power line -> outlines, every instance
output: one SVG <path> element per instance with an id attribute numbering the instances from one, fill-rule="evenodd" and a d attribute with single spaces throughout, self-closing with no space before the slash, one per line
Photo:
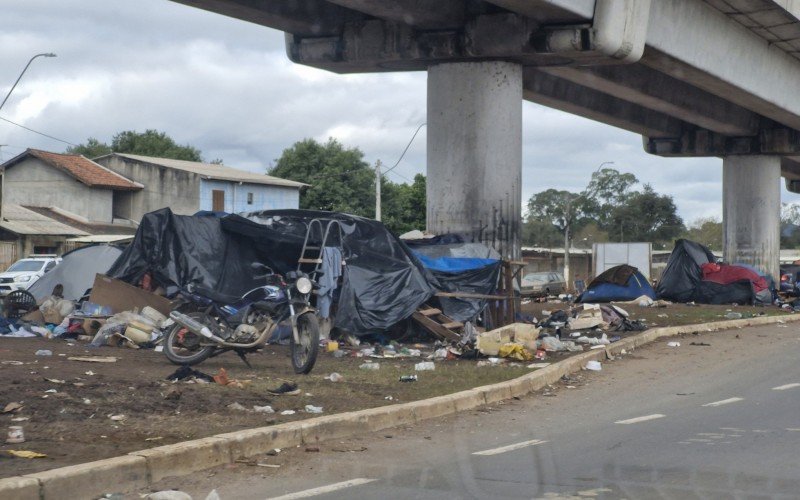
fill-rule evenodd
<path id="1" fill-rule="evenodd" d="M 45 137 L 56 141 L 64 143 L 71 146 L 78 146 L 70 142 L 36 130 L 12 121 L 0 116 L 0 120 L 4 121 L 22 128 L 29 131 Z"/>
<path id="2" fill-rule="evenodd" d="M 396 163 L 389 169 L 383 174 L 385 174 L 390 172 L 396 168 L 402 160 L 404 156 L 408 150 L 421 128 L 427 124 L 422 122 L 418 127 L 412 136 Z"/>

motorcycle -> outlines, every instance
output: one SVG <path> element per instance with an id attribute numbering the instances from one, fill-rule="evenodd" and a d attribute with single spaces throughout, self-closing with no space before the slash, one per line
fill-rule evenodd
<path id="1" fill-rule="evenodd" d="M 262 269 L 266 274 L 255 278 L 265 280 L 265 284 L 249 291 L 241 297 L 225 295 L 206 288 L 191 285 L 180 292 L 185 304 L 170 313 L 170 318 L 174 323 L 165 334 L 163 351 L 171 362 L 180 365 L 195 365 L 207 359 L 232 350 L 250 367 L 245 354 L 259 350 L 271 337 L 278 325 L 289 319 L 293 331 L 290 339 L 291 359 L 294 371 L 299 374 L 306 374 L 311 371 L 316 361 L 319 345 L 319 327 L 316 311 L 310 304 L 309 300 L 314 284 L 307 274 L 297 271 L 288 272 L 285 279 L 263 264 L 255 263 L 251 267 L 257 272 Z"/>

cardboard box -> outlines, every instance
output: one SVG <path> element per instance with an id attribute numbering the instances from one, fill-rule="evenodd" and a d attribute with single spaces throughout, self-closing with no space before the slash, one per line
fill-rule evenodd
<path id="1" fill-rule="evenodd" d="M 172 302 L 164 297 L 152 293 L 118 280 L 101 274 L 97 274 L 94 283 L 89 299 L 90 302 L 111 308 L 114 314 L 135 309 L 141 310 L 148 305 L 168 317 L 173 307 Z"/>

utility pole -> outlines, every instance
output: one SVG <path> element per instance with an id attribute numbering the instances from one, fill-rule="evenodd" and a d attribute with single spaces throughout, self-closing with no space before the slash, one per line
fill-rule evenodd
<path id="1" fill-rule="evenodd" d="M 381 161 L 377 160 L 375 167 L 376 179 L 376 199 L 375 216 L 375 220 L 381 221 Z"/>

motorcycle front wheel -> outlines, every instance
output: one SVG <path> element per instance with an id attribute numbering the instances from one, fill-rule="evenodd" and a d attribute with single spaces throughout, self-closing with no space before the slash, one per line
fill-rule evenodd
<path id="1" fill-rule="evenodd" d="M 292 363 L 295 373 L 300 374 L 308 374 L 312 369 L 316 361 L 318 352 L 320 335 L 317 316 L 312 312 L 307 312 L 297 318 L 297 326 L 299 343 L 294 341 L 294 334 L 291 338 L 291 355 Z"/>
<path id="2" fill-rule="evenodd" d="M 164 352 L 167 358 L 173 363 L 179 365 L 195 365 L 207 359 L 213 352 L 215 348 L 214 346 L 204 346 L 200 343 L 205 339 L 201 336 L 194 333 L 184 326 L 177 323 L 168 331 L 164 339 Z M 191 312 L 186 315 L 204 324 L 207 320 L 206 314 L 199 312 Z"/>

